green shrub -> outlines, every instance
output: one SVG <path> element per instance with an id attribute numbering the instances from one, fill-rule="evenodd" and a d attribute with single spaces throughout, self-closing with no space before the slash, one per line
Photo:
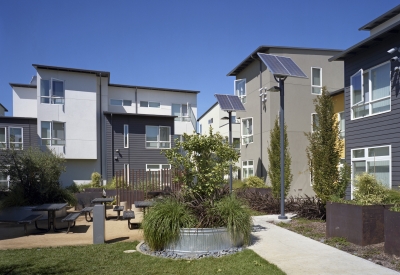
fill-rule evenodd
<path id="1" fill-rule="evenodd" d="M 169 197 L 156 203 L 144 217 L 142 224 L 144 238 L 146 242 L 152 250 L 160 250 L 170 243 L 175 241 L 179 238 L 180 228 L 189 228 L 195 225 L 195 219 L 185 205 L 181 203 L 175 198 Z"/>
<path id="2" fill-rule="evenodd" d="M 93 172 L 91 176 L 91 181 L 92 187 L 96 188 L 101 187 L 101 175 L 97 172 Z"/>
<path id="3" fill-rule="evenodd" d="M 388 189 L 379 182 L 373 174 L 364 173 L 356 176 L 355 182 L 354 186 L 355 188 L 353 192 L 354 201 L 356 204 L 365 205 L 383 204 L 386 203 L 388 196 Z"/>
<path id="4" fill-rule="evenodd" d="M 65 189 L 74 194 L 75 193 L 79 193 L 80 191 L 80 190 L 76 183 L 74 181 L 73 183 L 65 188 Z"/>
<path id="5" fill-rule="evenodd" d="M 235 189 L 243 188 L 244 186 L 244 182 L 242 180 L 236 179 L 234 180 L 233 180 L 232 184 L 232 188 Z"/>
<path id="6" fill-rule="evenodd" d="M 92 188 L 92 184 L 91 182 L 89 183 L 83 184 L 77 185 L 77 186 L 79 190 L 79 192 L 83 192 L 86 190 L 84 189 Z"/>
<path id="7" fill-rule="evenodd" d="M 386 203 L 391 204 L 400 204 L 400 191 L 391 189 L 387 190 L 387 196 Z"/>
<path id="8" fill-rule="evenodd" d="M 245 180 L 243 185 L 246 187 L 261 188 L 266 187 L 266 186 L 262 178 L 255 176 L 251 176 L 246 179 Z"/>

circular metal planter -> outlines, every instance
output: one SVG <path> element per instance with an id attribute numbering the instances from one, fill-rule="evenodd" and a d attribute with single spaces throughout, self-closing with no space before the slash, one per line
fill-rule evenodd
<path id="1" fill-rule="evenodd" d="M 235 247 L 239 247 L 243 246 L 243 237 L 237 238 L 236 240 L 232 240 L 230 234 L 227 230 L 227 228 L 184 228 L 180 230 L 180 235 L 178 240 L 174 243 L 172 243 L 165 247 L 165 251 L 172 251 L 178 253 L 198 253 L 213 252 L 225 250 L 228 250 Z"/>

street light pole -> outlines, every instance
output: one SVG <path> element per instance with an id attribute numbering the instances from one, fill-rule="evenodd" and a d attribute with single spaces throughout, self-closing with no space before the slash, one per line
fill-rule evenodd
<path id="1" fill-rule="evenodd" d="M 229 143 L 231 149 L 232 147 L 232 112 L 228 112 L 229 116 Z M 231 194 L 233 189 L 232 182 L 232 160 L 231 158 L 230 165 L 230 172 L 229 176 L 230 180 L 230 192 Z"/>
<path id="2" fill-rule="evenodd" d="M 284 82 L 285 78 L 279 78 L 280 100 L 280 164 L 281 170 L 280 168 L 281 188 L 281 203 L 280 207 L 281 209 L 281 213 L 279 217 L 278 215 L 278 219 L 287 219 L 287 216 L 285 216 L 285 208 L 284 210 L 285 202 L 285 187 L 284 189 L 285 183 L 285 164 L 284 131 L 284 126 L 285 128 L 284 119 Z"/>

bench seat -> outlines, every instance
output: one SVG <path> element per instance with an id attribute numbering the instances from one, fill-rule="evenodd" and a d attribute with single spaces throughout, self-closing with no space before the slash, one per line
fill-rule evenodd
<path id="1" fill-rule="evenodd" d="M 32 214 L 22 219 L 17 222 L 19 224 L 23 224 L 24 226 L 24 231 L 27 236 L 27 225 L 33 223 L 31 222 L 35 222 L 35 226 L 37 226 L 36 224 L 37 220 L 43 216 L 42 214 Z"/>
<path id="2" fill-rule="evenodd" d="M 66 216 L 66 217 L 61 220 L 63 222 L 68 222 L 68 228 L 66 233 L 69 233 L 70 228 L 71 228 L 75 226 L 75 222 L 78 217 L 80 216 L 81 212 L 73 212 L 75 213 L 71 213 Z M 71 227 L 71 223 L 73 223 L 72 225 Z"/>
<path id="3" fill-rule="evenodd" d="M 93 217 L 91 215 L 92 210 L 93 212 L 93 207 L 86 207 L 80 211 L 82 212 L 80 213 L 84 213 L 85 214 L 85 218 L 87 222 L 89 222 L 93 221 Z M 90 219 L 89 220 L 87 216 L 89 216 Z"/>
<path id="4" fill-rule="evenodd" d="M 120 216 L 120 212 L 124 210 L 124 206 L 115 206 L 113 210 L 113 211 L 117 211 L 118 213 L 117 220 L 119 220 Z"/>
<path id="5" fill-rule="evenodd" d="M 137 229 L 138 227 L 139 229 L 140 223 L 131 223 L 131 219 L 135 219 L 135 215 L 134 211 L 124 211 L 123 214 L 123 219 L 127 219 L 128 221 L 128 227 L 129 229 L 133 229 L 134 225 Z"/>

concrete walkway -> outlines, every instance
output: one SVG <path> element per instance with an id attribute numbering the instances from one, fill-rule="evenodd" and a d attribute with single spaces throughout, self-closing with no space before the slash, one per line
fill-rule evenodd
<path id="1" fill-rule="evenodd" d="M 257 216 L 253 218 L 255 228 L 257 232 L 252 232 L 256 239 L 254 244 L 249 247 L 263 258 L 276 265 L 289 275 L 293 274 L 298 275 L 305 274 L 310 275 L 331 274 L 384 275 L 399 275 L 400 273 L 358 257 L 293 232 L 265 221 L 272 219 L 270 216 Z"/>

